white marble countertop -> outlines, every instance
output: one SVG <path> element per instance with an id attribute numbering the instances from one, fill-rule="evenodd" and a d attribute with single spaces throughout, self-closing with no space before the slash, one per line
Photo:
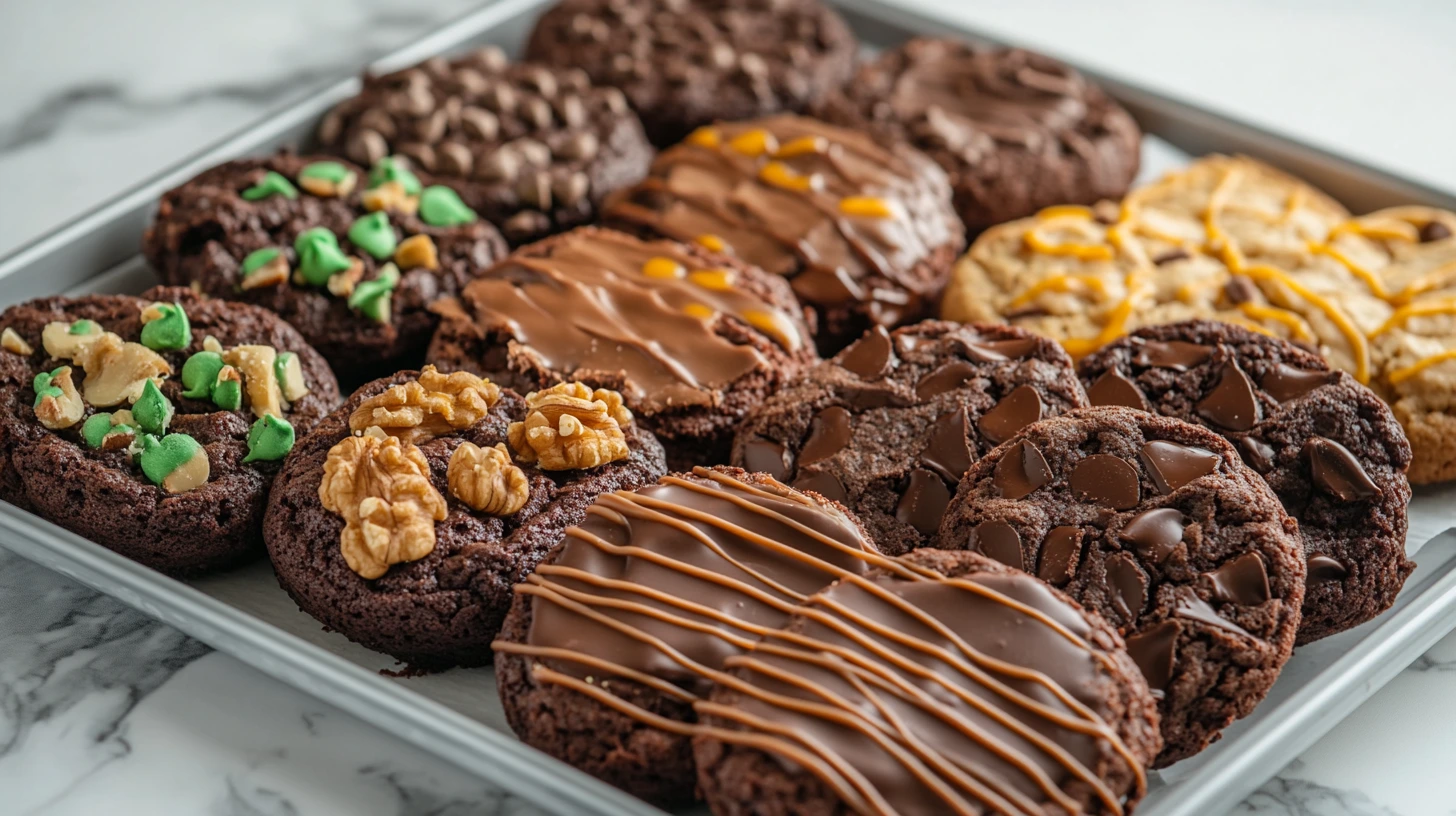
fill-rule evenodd
<path id="1" fill-rule="evenodd" d="M 530 807 L 317 700 L 312 699 L 72 581 L 0 552 L 0 814 L 306 816 L 337 813 L 461 816 L 534 812 Z M 475 5 L 478 0 L 343 0 L 219 2 L 74 0 L 65 4 L 0 0 L 0 177 L 9 193 L 0 202 L 0 255 L 147 177 L 313 84 L 335 78 Z M 1456 75 L 1456 4 L 1410 0 L 1241 0 L 970 3 L 965 0 L 911 0 L 992 31 L 1454 191 L 1456 160 L 1444 83 Z M 1456 814 L 1456 777 L 1448 769 L 1456 741 L 1456 639 L 1454 634 L 1432 649 L 1234 812 L 1299 816 L 1428 816 Z"/>

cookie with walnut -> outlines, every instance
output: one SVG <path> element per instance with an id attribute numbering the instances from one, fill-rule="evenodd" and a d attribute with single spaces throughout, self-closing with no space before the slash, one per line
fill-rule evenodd
<path id="1" fill-rule="evenodd" d="M 1162 693 L 1160 708 L 1164 747 L 1155 764 L 1159 768 L 1200 752 L 1233 721 L 1250 713 L 1272 686 L 1294 646 L 1305 589 L 1305 558 L 1297 527 L 1265 480 L 1245 465 L 1231 444 L 1210 430 L 1171 418 L 1121 407 L 1083 409 L 1032 424 L 975 463 L 967 473 L 935 539 L 936 548 L 973 550 L 1044 579 L 1114 624 L 1152 687 Z"/>

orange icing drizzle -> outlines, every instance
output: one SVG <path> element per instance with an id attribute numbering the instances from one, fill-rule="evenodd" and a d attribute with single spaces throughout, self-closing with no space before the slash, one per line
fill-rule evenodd
<path id="1" fill-rule="evenodd" d="M 1449 349 L 1422 359 L 1411 365 L 1393 371 L 1387 376 L 1391 385 L 1396 385 L 1416 375 L 1425 369 L 1448 360 L 1456 359 L 1456 349 Z"/>
<path id="2" fill-rule="evenodd" d="M 1299 340 L 1313 340 L 1313 334 L 1305 320 L 1295 312 L 1277 307 L 1247 302 L 1239 305 L 1240 310 L 1247 316 L 1256 320 L 1267 320 L 1279 323 L 1288 329 L 1292 338 Z M 1268 330 L 1262 327 L 1257 328 L 1264 333 L 1271 334 Z"/>
<path id="3" fill-rule="evenodd" d="M 1456 314 L 1456 298 L 1447 298 L 1443 299 L 1420 302 L 1403 306 L 1397 309 L 1381 326 L 1371 333 L 1371 337 L 1377 336 L 1387 331 L 1401 326 L 1411 318 L 1419 316 L 1426 316 L 1446 314 Z"/>
<path id="4" fill-rule="evenodd" d="M 1269 280 L 1281 283 L 1322 312 L 1337 328 L 1350 346 L 1356 367 L 1355 376 L 1360 383 L 1368 383 L 1370 365 L 1368 344 L 1365 337 L 1344 312 L 1319 295 L 1280 270 L 1266 265 L 1255 265 L 1242 270 L 1245 275 L 1258 280 Z"/>

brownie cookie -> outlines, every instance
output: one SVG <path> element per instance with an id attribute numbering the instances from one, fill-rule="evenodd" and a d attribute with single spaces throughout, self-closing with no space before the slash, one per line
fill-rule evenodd
<path id="1" fill-rule="evenodd" d="M 724 662 L 730 673 L 697 708 L 703 721 L 694 742 L 700 785 L 714 813 L 839 814 L 1047 813 L 1120 814 L 1130 812 L 1146 792 L 1146 767 L 1159 752 L 1157 702 L 1113 627 L 1045 583 L 972 553 L 921 550 L 904 559 L 935 577 L 880 574 L 842 579 L 801 606 L 781 633 L 770 631 L 750 653 L 734 655 Z"/>
<path id="2" fill-rule="evenodd" d="M 462 203 L 450 188 L 424 185 L 404 167 L 390 164 L 384 176 L 324 157 L 304 157 L 283 153 L 270 158 L 237 160 L 213 168 L 165 194 L 142 247 L 150 263 L 169 284 L 193 286 L 205 293 L 261 305 L 287 318 L 345 379 L 381 366 L 393 371 L 401 361 L 423 351 L 438 319 L 426 308 L 436 299 L 458 293 L 468 280 L 506 252 L 499 233 Z"/>
<path id="3" fill-rule="evenodd" d="M 325 360 L 278 316 L 258 307 L 209 299 L 186 288 L 155 287 L 138 296 L 43 297 L 0 312 L 0 488 L 0 497 L 135 561 L 173 575 L 190 575 L 232 565 L 261 553 L 265 497 L 285 455 L 340 399 L 337 383 Z"/>
<path id="4" fill-rule="evenodd" d="M 419 668 L 486 665 L 491 659 L 490 645 L 511 605 L 511 585 L 525 579 L 600 494 L 650 484 L 665 472 L 660 444 L 634 421 L 616 393 L 567 382 L 525 397 L 464 372 L 445 375 L 428 366 L 421 372 L 404 372 L 364 385 L 302 441 L 285 463 L 269 502 L 263 535 L 279 582 L 303 611 L 352 640 Z"/>
<path id="5" fill-rule="evenodd" d="M 584 70 L 597 84 L 621 88 L 640 115 L 651 142 L 663 147 L 678 141 L 698 126 L 721 120 L 740 120 L 784 111 L 801 112 L 849 79 L 859 44 L 843 20 L 818 0 L 564 0 L 541 16 L 526 45 L 526 59 Z"/>
<path id="6" fill-rule="evenodd" d="M 498 226 L 512 244 L 519 244 L 592 221 L 606 193 L 642 179 L 654 152 L 620 89 L 593 86 L 583 70 L 508 62 L 501 48 L 489 46 L 452 60 L 439 57 L 394 73 L 364 77 L 361 92 L 337 106 L 321 121 L 317 137 L 322 148 L 371 168 L 398 153 L 426 183 L 449 185 L 480 215 Z"/>
<path id="7" fill-rule="evenodd" d="M 1090 203 L 1123 196 L 1139 171 L 1141 131 L 1128 112 L 1073 69 L 1049 57 L 1019 49 L 988 48 L 950 39 L 914 39 L 862 66 L 840 94 L 832 95 L 818 110 L 819 116 L 839 124 L 868 128 L 884 141 L 905 140 L 935 159 L 949 173 L 958 210 L 972 234 L 1003 222 L 1032 215 L 1046 206 Z"/>
<path id="8" fill-rule="evenodd" d="M 1375 394 L 1344 372 L 1332 371 L 1320 357 L 1282 340 L 1224 323 L 1194 321 L 1142 329 L 1082 360 L 1079 371 L 1093 405 L 1125 405 L 1204 425 L 1228 439 L 1250 467 L 1262 475 L 1298 523 L 1307 561 L 1307 583 L 1298 643 L 1310 642 L 1367 621 L 1390 607 L 1414 564 L 1405 558 L 1406 508 L 1412 494 L 1405 473 L 1411 459 L 1411 448 L 1389 408 Z"/>
<path id="9" fill-rule="evenodd" d="M 948 511 L 934 546 L 975 551 L 1043 578 L 1116 625 L 1151 686 L 1162 695 L 1160 707 L 1164 747 L 1155 764 L 1160 768 L 1201 751 L 1230 723 L 1252 711 L 1273 684 L 1294 646 L 1305 588 L 1305 561 L 1296 525 L 1264 480 L 1243 464 L 1234 448 L 1211 430 L 1124 407 L 1084 409 L 1033 424 L 970 467 Z"/>
<path id="10" fill-rule="evenodd" d="M 982 454 L 1036 420 L 1088 405 L 1067 356 L 1054 342 L 1011 327 L 927 321 L 888 333 L 878 326 L 832 360 L 823 362 L 767 400 L 739 426 L 732 462 L 841 502 L 852 509 L 883 551 L 897 555 L 928 544 L 938 529 L 945 508 L 967 468 Z"/>
<path id="11" fill-rule="evenodd" d="M 605 213 L 608 222 L 699 244 L 714 251 L 727 253 L 788 279 L 801 300 L 819 313 L 818 340 L 822 353 L 833 354 L 872 325 L 891 327 L 927 316 L 945 284 L 950 264 L 963 245 L 964 230 L 953 210 L 945 173 L 924 155 L 902 145 L 882 146 L 861 132 L 835 128 L 813 119 L 783 115 L 748 122 L 726 123 L 701 128 L 682 143 L 659 154 L 646 181 L 612 196 Z"/>
<path id="12" fill-rule="evenodd" d="M 646 241 L 608 229 L 582 228 L 521 249 L 482 275 L 456 300 L 437 305 L 444 319 L 427 356 L 442 368 L 472 370 L 525 393 L 567 378 L 618 391 L 641 422 L 661 438 L 674 469 L 727 461 L 734 427 L 750 409 L 794 379 L 804 366 L 817 360 L 801 308 L 786 282 L 726 257 L 672 241 Z"/>
<path id="13" fill-rule="evenodd" d="M 694 704 L 703 701 L 726 661 L 751 647 L 758 634 L 784 625 L 794 605 L 846 574 L 865 574 L 873 567 L 907 571 L 878 553 L 862 529 L 839 505 L 791 490 L 766 476 L 725 468 L 698 468 L 633 492 L 602 495 L 547 562 L 516 588 L 516 599 L 495 648 L 498 685 L 509 724 L 526 743 L 655 804 L 669 808 L 692 802 L 695 782 L 691 744 Z"/>

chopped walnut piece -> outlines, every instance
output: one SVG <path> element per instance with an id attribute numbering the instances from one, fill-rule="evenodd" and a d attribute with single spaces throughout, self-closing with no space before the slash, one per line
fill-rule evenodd
<path id="1" fill-rule="evenodd" d="M 24 356 L 28 356 L 34 353 L 33 347 L 28 343 L 12 328 L 6 327 L 0 334 L 0 348 Z"/>
<path id="2" fill-rule="evenodd" d="M 139 343 L 122 341 L 118 335 L 105 331 L 75 350 L 71 361 L 87 373 L 81 387 L 86 401 L 96 407 L 107 407 L 138 400 L 147 380 L 158 380 L 173 373 L 170 364 L 156 352 Z"/>
<path id="3" fill-rule="evenodd" d="M 415 215 L 419 206 L 419 198 L 408 194 L 403 183 L 391 180 L 361 194 L 361 203 L 370 211 L 390 210 L 406 215 Z"/>
<path id="4" fill-rule="evenodd" d="M 400 242 L 395 252 L 394 259 L 400 269 L 405 270 L 416 268 L 423 268 L 429 270 L 439 270 L 439 261 L 437 248 L 431 237 L 423 234 L 418 234 L 410 237 Z"/>
<path id="5" fill-rule="evenodd" d="M 252 413 L 259 418 L 269 414 L 283 418 L 281 390 L 273 370 L 277 354 L 273 347 L 265 345 L 241 345 L 224 351 L 222 355 L 225 363 L 236 368 L 243 376 L 244 386 Z"/>
<path id="6" fill-rule="evenodd" d="M 500 388 L 493 383 L 467 372 L 456 372 L 446 375 L 437 371 L 434 366 L 426 366 L 416 380 L 393 386 L 381 393 L 364 401 L 350 416 L 350 428 L 357 431 L 376 425 L 389 434 L 411 442 L 417 442 L 469 427 L 484 417 L 500 398 Z"/>
<path id="7" fill-rule="evenodd" d="M 520 510 L 529 497 L 528 481 L 524 472 L 512 462 L 509 452 L 503 443 L 490 448 L 482 448 L 467 441 L 456 448 L 449 461 L 447 475 L 450 492 L 457 498 L 474 509 L 495 516 L 509 516 Z"/>
<path id="8" fill-rule="evenodd" d="M 72 332 L 73 323 L 58 321 L 46 324 L 42 332 L 42 346 L 52 358 L 62 360 L 72 360 L 80 350 L 94 342 L 104 334 L 99 325 L 93 322 L 85 326 L 83 331 Z"/>
<path id="9" fill-rule="evenodd" d="M 362 278 L 365 272 L 363 261 L 356 257 L 349 257 L 349 268 L 329 276 L 327 283 L 327 288 L 330 293 L 338 297 L 346 297 L 354 291 L 355 286 Z"/>
<path id="10" fill-rule="evenodd" d="M 508 429 L 510 444 L 522 461 L 537 464 L 542 470 L 564 470 L 596 467 L 631 455 L 620 425 L 632 422 L 631 412 L 623 406 L 620 394 L 604 389 L 593 391 L 582 382 L 560 384 L 544 391 L 530 393 L 526 399 L 529 412 L 524 422 L 513 422 Z"/>
<path id="11" fill-rule="evenodd" d="M 416 445 L 378 432 L 344 438 L 329 451 L 318 495 L 325 508 L 343 517 L 346 525 L 341 535 L 341 549 L 349 568 L 368 580 L 383 576 L 393 564 L 417 560 L 433 551 L 436 539 L 433 523 L 447 517 L 447 503 L 431 483 L 429 464 Z"/>
<path id="12" fill-rule="evenodd" d="M 68 428 L 79 422 L 85 411 L 85 405 L 72 380 L 72 369 L 68 366 L 62 366 L 48 378 L 48 386 L 42 390 L 34 408 L 37 419 L 47 428 L 54 430 Z"/>

